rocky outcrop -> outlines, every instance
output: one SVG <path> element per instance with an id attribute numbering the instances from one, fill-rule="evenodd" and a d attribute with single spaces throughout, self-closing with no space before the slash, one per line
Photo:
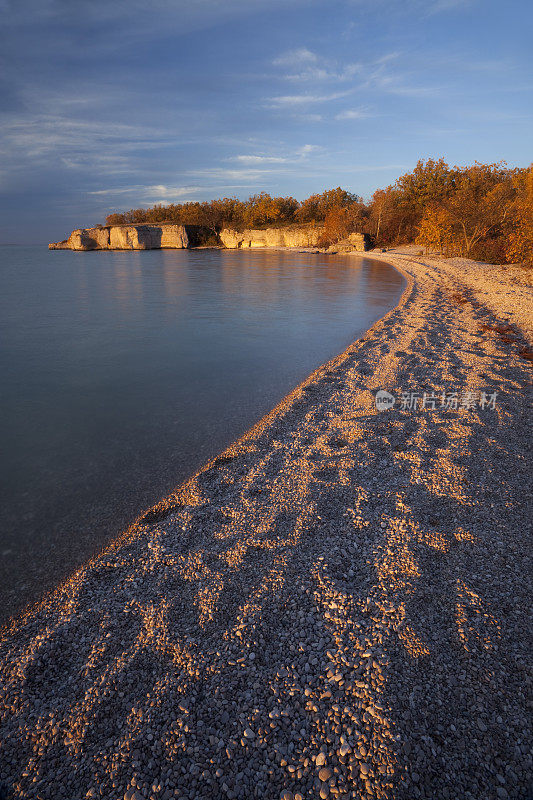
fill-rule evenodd
<path id="1" fill-rule="evenodd" d="M 65 249 L 82 251 L 97 250 L 142 250 L 168 248 L 173 249 L 183 249 L 200 245 L 213 236 L 212 232 L 198 226 L 165 223 L 158 225 L 147 224 L 133 225 L 101 226 L 74 230 L 67 240 L 49 244 L 49 249 Z M 241 232 L 231 229 L 220 230 L 219 241 L 224 247 L 230 249 L 265 248 L 287 248 L 317 247 L 324 234 L 324 226 L 308 224 L 266 229 L 246 229 Z M 355 233 L 329 248 L 327 252 L 346 253 L 368 249 L 368 237 L 363 234 Z"/>
<path id="2" fill-rule="evenodd" d="M 370 243 L 370 238 L 367 234 L 353 233 L 347 237 L 330 246 L 327 250 L 328 253 L 338 253 L 340 254 L 354 252 L 360 252 L 369 249 Z"/>
<path id="3" fill-rule="evenodd" d="M 186 226 L 174 224 L 154 225 L 108 226 L 74 230 L 68 239 L 60 242 L 49 244 L 49 249 L 65 249 L 86 251 L 91 250 L 140 250 L 165 248 L 176 249 L 183 249 L 192 246 L 201 240 L 202 232 L 197 226 Z"/>
<path id="4" fill-rule="evenodd" d="M 57 243 L 51 243 L 48 249 L 66 249 L 79 250 L 108 249 L 110 238 L 110 228 L 98 227 L 97 228 L 81 229 L 77 229 L 73 231 L 68 239 Z"/>
<path id="5" fill-rule="evenodd" d="M 255 229 L 246 229 L 241 232 L 230 229 L 223 229 L 219 235 L 221 241 L 225 248 L 236 249 L 267 247 L 316 247 L 324 231 L 323 226 L 307 225 L 291 226 L 279 228 Z"/>

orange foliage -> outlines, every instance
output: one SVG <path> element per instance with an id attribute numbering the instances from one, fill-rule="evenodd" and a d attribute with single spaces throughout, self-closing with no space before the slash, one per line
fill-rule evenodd
<path id="1" fill-rule="evenodd" d="M 509 235 L 506 255 L 509 260 L 519 262 L 529 266 L 533 266 L 533 164 L 517 179 L 519 194 L 514 207 L 514 217 L 512 229 Z"/>

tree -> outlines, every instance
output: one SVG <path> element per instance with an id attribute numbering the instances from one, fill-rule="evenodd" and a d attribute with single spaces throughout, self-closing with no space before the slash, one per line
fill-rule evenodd
<path id="1" fill-rule="evenodd" d="M 125 220 L 124 214 L 116 213 L 112 213 L 106 217 L 105 221 L 107 226 L 112 226 L 124 224 Z"/>
<path id="2" fill-rule="evenodd" d="M 451 169 L 442 157 L 438 160 L 428 159 L 427 161 L 419 160 L 412 172 L 404 175 L 397 179 L 395 186 L 399 191 L 404 204 L 418 209 L 423 212 L 428 205 L 440 202 L 450 195 L 454 190 L 457 168 Z"/>
<path id="3" fill-rule="evenodd" d="M 298 202 L 292 197 L 271 197 L 266 191 L 250 197 L 246 204 L 244 215 L 244 221 L 248 227 L 253 227 L 269 225 L 281 225 L 290 223 L 294 218 L 295 213 L 298 207 Z"/>
<path id="4" fill-rule="evenodd" d="M 402 232 L 408 228 L 410 217 L 406 217 L 405 210 L 401 202 L 401 193 L 397 188 L 390 186 L 383 190 L 378 190 L 374 193 L 369 210 L 369 229 L 378 244 L 391 244 L 399 241 Z"/>
<path id="5" fill-rule="evenodd" d="M 513 216 L 512 225 L 508 240 L 506 255 L 509 260 L 521 263 L 527 266 L 533 266 L 533 164 L 526 170 L 522 170 L 516 177 L 515 184 L 518 194 L 511 212 Z"/>
<path id="6" fill-rule="evenodd" d="M 332 243 L 347 237 L 351 232 L 362 231 L 364 216 L 364 207 L 361 203 L 355 202 L 348 206 L 342 207 L 337 206 L 328 211 L 325 217 L 324 224 L 324 236 L 326 240 Z"/>
<path id="7" fill-rule="evenodd" d="M 416 242 L 429 250 L 435 250 L 448 256 L 453 248 L 454 236 L 454 222 L 449 213 L 441 206 L 435 205 L 427 208 L 419 226 Z"/>
<path id="8" fill-rule="evenodd" d="M 345 208 L 350 206 L 355 203 L 360 205 L 363 201 L 360 197 L 345 190 L 340 187 L 335 188 L 337 189 L 327 190 L 320 194 L 313 195 L 301 202 L 296 215 L 299 222 L 312 222 L 316 223 L 324 221 L 328 212 L 336 208 Z"/>
<path id="9" fill-rule="evenodd" d="M 483 165 L 476 162 L 473 166 L 467 167 L 457 171 L 454 190 L 442 203 L 454 225 L 454 239 L 459 246 L 462 255 L 469 256 L 472 250 L 480 241 L 501 230 L 509 215 L 512 201 L 516 192 L 513 186 L 510 173 L 500 164 Z"/>

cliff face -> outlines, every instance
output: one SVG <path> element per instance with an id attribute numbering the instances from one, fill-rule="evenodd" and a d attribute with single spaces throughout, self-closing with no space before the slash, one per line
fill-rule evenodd
<path id="1" fill-rule="evenodd" d="M 49 249 L 65 249 L 82 251 L 95 250 L 141 250 L 167 248 L 174 249 L 182 249 L 195 246 L 207 240 L 211 232 L 198 226 L 170 224 L 153 225 L 143 224 L 128 226 L 109 226 L 74 230 L 67 240 L 49 244 Z M 231 249 L 290 247 L 316 247 L 324 232 L 324 226 L 306 225 L 294 225 L 289 227 L 260 229 L 247 229 L 241 232 L 230 229 L 223 229 L 218 236 L 224 247 Z M 329 248 L 329 252 L 345 252 L 362 251 L 366 249 L 366 236 L 355 232 L 346 239 Z"/>
<path id="2" fill-rule="evenodd" d="M 120 250 L 138 250 L 168 248 L 177 249 L 185 249 L 198 238 L 198 231 L 192 226 L 166 224 L 159 225 L 111 226 L 96 228 L 77 229 L 73 231 L 68 239 L 61 242 L 49 244 L 49 249 L 65 249 L 86 251 L 107 249 Z"/>
<path id="3" fill-rule="evenodd" d="M 303 225 L 280 228 L 256 229 L 246 229 L 240 232 L 230 229 L 223 229 L 219 234 L 221 242 L 225 247 L 230 249 L 264 247 L 315 247 L 324 232 L 323 226 Z"/>

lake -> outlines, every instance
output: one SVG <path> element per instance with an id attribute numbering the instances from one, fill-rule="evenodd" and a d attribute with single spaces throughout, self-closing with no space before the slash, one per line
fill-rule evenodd
<path id="1" fill-rule="evenodd" d="M 0 353 L 2 414 L 0 419 L 2 496 L 0 510 L 0 620 L 4 620 L 51 588 L 126 527 L 142 510 L 155 503 L 245 431 L 318 366 L 339 353 L 398 302 L 405 280 L 392 268 L 364 257 L 319 255 L 272 251 L 168 250 L 113 252 L 49 251 L 41 247 L 1 247 L 0 252 Z"/>

